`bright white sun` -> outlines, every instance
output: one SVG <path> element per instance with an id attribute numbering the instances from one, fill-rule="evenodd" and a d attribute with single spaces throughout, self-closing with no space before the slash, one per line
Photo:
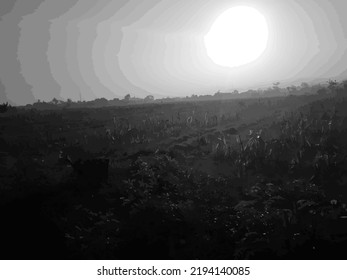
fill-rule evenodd
<path id="1" fill-rule="evenodd" d="M 264 16 L 254 8 L 243 6 L 239 6 L 230 9 L 221 14 L 213 24 L 211 28 L 204 38 L 208 56 L 218 65 L 230 67 L 237 67 L 251 62 L 259 58 L 266 48 L 268 40 L 268 27 Z"/>

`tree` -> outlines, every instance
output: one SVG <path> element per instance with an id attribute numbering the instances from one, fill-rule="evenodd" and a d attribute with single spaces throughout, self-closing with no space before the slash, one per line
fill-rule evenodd
<path id="1" fill-rule="evenodd" d="M 334 93 L 338 85 L 337 81 L 335 80 L 329 80 L 328 83 L 328 89 L 333 93 Z"/>
<path id="2" fill-rule="evenodd" d="M 149 95 L 145 97 L 144 100 L 146 102 L 150 102 L 154 100 L 154 99 L 153 95 Z"/>
<path id="3" fill-rule="evenodd" d="M 214 95 L 214 96 L 218 96 L 222 94 L 221 93 L 219 89 Z"/>
<path id="4" fill-rule="evenodd" d="M 108 100 L 105 98 L 98 98 L 100 99 L 95 99 L 93 103 L 97 106 L 100 107 L 107 106 L 108 104 Z"/>
<path id="5" fill-rule="evenodd" d="M 130 101 L 130 96 L 131 98 L 130 94 L 126 94 L 128 95 L 125 95 L 124 100 L 128 102 Z"/>
<path id="6" fill-rule="evenodd" d="M 50 103 L 56 105 L 60 102 L 55 98 L 54 97 Z"/>
<path id="7" fill-rule="evenodd" d="M 289 94 L 289 95 L 294 93 L 298 91 L 297 90 L 296 86 L 292 85 L 290 86 L 289 86 L 286 88 Z"/>
<path id="8" fill-rule="evenodd" d="M 0 113 L 4 113 L 11 107 L 8 102 L 1 104 L 0 107 Z"/>

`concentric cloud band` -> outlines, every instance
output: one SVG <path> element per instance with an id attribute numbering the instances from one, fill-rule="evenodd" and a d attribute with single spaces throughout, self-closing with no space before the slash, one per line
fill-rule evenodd
<path id="1" fill-rule="evenodd" d="M 142 97 L 152 93 L 155 97 L 173 96 L 184 96 L 194 94 L 209 94 L 219 89 L 247 88 L 258 87 L 277 81 L 284 83 L 294 83 L 300 81 L 319 81 L 330 78 L 338 78 L 343 79 L 347 77 L 347 20 L 343 14 L 347 7 L 346 0 L 307 0 L 303 1 L 281 0 L 218 1 L 208 0 L 148 0 L 144 1 L 132 0 L 58 0 L 1 0 L 0 8 L 0 102 L 10 101 L 19 105 L 31 103 L 38 99 L 48 101 L 55 99 L 89 100 L 104 97 L 108 99 L 120 98 L 129 93 L 133 96 Z M 254 7 L 264 14 L 270 26 L 270 40 L 267 49 L 262 57 L 253 63 L 237 68 L 231 69 L 215 65 L 207 56 L 203 38 L 213 22 L 224 10 L 240 3 Z"/>

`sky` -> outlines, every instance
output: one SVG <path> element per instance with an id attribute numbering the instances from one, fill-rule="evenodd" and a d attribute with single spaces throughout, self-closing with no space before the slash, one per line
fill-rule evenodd
<path id="1" fill-rule="evenodd" d="M 313 82 L 332 78 L 347 79 L 347 19 L 344 15 L 347 8 L 347 0 L 218 0 L 114 0 L 0 0 L 0 102 L 8 101 L 14 104 L 23 105 L 40 100 L 49 101 L 53 99 L 91 100 L 97 98 L 122 98 L 128 93 L 134 97 L 144 97 L 150 94 L 157 98 L 166 97 L 212 94 L 218 91 L 241 90 L 264 87 L 276 82 L 286 85 L 302 82 Z M 256 8 L 265 18 L 268 26 L 269 36 L 266 49 L 258 59 L 248 64 L 232 68 L 218 65 L 208 56 L 204 38 L 219 15 L 232 7 L 241 5 Z"/>

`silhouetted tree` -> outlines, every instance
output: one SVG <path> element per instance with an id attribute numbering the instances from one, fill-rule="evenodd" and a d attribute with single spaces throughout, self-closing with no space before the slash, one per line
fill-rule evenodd
<path id="1" fill-rule="evenodd" d="M 144 101 L 149 102 L 154 100 L 154 99 L 153 95 L 149 95 L 145 97 Z"/>
<path id="2" fill-rule="evenodd" d="M 55 98 L 54 97 L 50 103 L 56 105 L 60 102 Z"/>
<path id="3" fill-rule="evenodd" d="M 214 95 L 214 96 L 218 96 L 222 94 L 221 93 L 219 89 Z"/>
<path id="4" fill-rule="evenodd" d="M 0 105 L 0 113 L 4 113 L 8 110 L 10 106 L 8 102 L 4 103 Z"/>
<path id="5" fill-rule="evenodd" d="M 239 91 L 238 90 L 234 90 L 232 93 L 232 94 L 237 95 L 239 94 Z"/>
<path id="6" fill-rule="evenodd" d="M 329 80 L 328 83 L 328 89 L 333 93 L 335 92 L 338 85 L 337 81 L 335 80 Z"/>
<path id="7" fill-rule="evenodd" d="M 297 90 L 296 86 L 292 85 L 290 86 L 289 86 L 286 88 L 288 92 L 289 95 L 294 93 L 298 91 Z"/>
<path id="8" fill-rule="evenodd" d="M 131 97 L 130 94 L 126 94 L 128 95 L 125 95 L 124 100 L 128 102 L 129 102 Z"/>

